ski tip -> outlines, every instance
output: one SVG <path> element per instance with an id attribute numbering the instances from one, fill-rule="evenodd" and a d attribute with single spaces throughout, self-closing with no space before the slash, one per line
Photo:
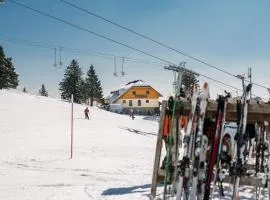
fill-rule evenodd
<path id="1" fill-rule="evenodd" d="M 209 87 L 209 86 L 207 82 L 204 82 L 203 87 L 203 89 L 208 89 Z"/>
<path id="2" fill-rule="evenodd" d="M 207 99 L 209 96 L 209 84 L 206 82 L 204 82 L 202 89 L 202 93 L 206 95 L 203 96 L 206 96 Z"/>

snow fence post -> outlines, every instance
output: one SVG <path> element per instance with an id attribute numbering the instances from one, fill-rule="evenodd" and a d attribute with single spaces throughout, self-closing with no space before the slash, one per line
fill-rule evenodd
<path id="1" fill-rule="evenodd" d="M 71 144 L 70 155 L 70 159 L 72 159 L 73 155 L 73 93 L 71 96 Z"/>

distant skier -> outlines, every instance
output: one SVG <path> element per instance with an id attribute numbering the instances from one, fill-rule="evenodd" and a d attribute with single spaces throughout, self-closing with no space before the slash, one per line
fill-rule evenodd
<path id="1" fill-rule="evenodd" d="M 88 119 L 89 121 L 89 110 L 87 106 L 84 111 L 85 115 L 85 119 Z"/>
<path id="2" fill-rule="evenodd" d="M 130 116 L 134 121 L 135 116 L 134 118 L 134 114 L 133 109 L 130 109 Z"/>

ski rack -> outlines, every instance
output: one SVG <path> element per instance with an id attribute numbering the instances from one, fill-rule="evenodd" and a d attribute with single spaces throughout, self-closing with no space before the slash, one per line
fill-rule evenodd
<path id="1" fill-rule="evenodd" d="M 167 101 L 163 100 L 162 103 L 162 109 L 160 113 L 160 117 L 158 134 L 157 139 L 155 156 L 153 172 L 152 177 L 151 191 L 150 198 L 151 200 L 155 199 L 156 196 L 158 183 L 161 182 L 164 177 L 160 168 L 160 164 L 162 149 L 162 137 L 164 125 L 165 115 L 165 110 L 167 105 Z M 247 123 L 254 123 L 258 121 L 270 121 L 270 103 L 249 102 L 248 110 Z M 236 120 L 236 100 L 229 99 L 226 110 L 226 121 L 235 122 Z M 240 185 L 245 185 L 259 187 L 263 187 L 261 180 L 254 176 L 243 176 L 240 181 Z M 173 135 L 178 142 L 173 146 L 172 151 L 173 156 L 172 157 L 172 162 L 177 164 L 176 155 L 178 147 L 181 143 L 180 139 L 176 133 L 176 124 L 179 123 L 174 120 L 173 129 L 174 130 Z M 217 101 L 213 100 L 209 100 L 207 108 L 206 116 L 211 117 L 215 117 L 217 108 Z M 184 115 L 188 115 L 190 111 L 191 105 L 190 101 L 186 100 L 182 100 L 181 102 L 184 106 Z M 223 182 L 230 183 L 233 181 L 229 176 L 226 176 Z M 177 176 L 173 176 L 172 184 L 177 182 Z M 250 169 L 254 166 L 251 165 L 246 167 Z M 176 113 L 175 119 L 177 115 Z"/>
<path id="2" fill-rule="evenodd" d="M 258 121 L 270 121 L 270 104 L 268 103 L 258 103 L 250 102 L 248 108 L 248 113 L 247 122 L 250 123 L 254 123 Z M 226 110 L 226 121 L 235 122 L 236 122 L 236 101 L 232 101 L 229 99 Z M 214 100 L 209 100 L 207 111 L 206 115 L 211 117 L 216 115 L 217 106 L 217 102 Z M 189 102 L 188 101 L 184 101 L 184 114 L 188 114 L 190 107 L 191 107 Z"/>

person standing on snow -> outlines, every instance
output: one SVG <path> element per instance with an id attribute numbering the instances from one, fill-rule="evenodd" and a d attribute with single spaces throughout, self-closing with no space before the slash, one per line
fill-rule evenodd
<path id="1" fill-rule="evenodd" d="M 89 110 L 87 106 L 86 109 L 84 111 L 85 115 L 85 119 L 88 119 L 89 121 Z"/>
<path id="2" fill-rule="evenodd" d="M 133 109 L 130 109 L 130 116 L 134 121 L 135 116 L 134 118 L 134 114 Z"/>

